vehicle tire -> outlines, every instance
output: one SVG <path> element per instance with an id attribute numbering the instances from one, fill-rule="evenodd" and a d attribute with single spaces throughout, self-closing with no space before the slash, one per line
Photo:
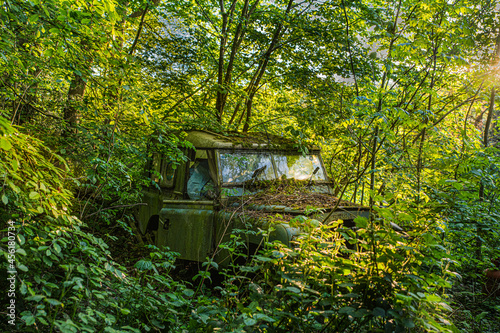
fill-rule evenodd
<path id="1" fill-rule="evenodd" d="M 156 245 L 157 231 L 158 233 L 159 223 L 159 215 L 155 215 L 151 216 L 148 222 L 145 233 L 145 236 L 147 240 L 150 244 Z"/>

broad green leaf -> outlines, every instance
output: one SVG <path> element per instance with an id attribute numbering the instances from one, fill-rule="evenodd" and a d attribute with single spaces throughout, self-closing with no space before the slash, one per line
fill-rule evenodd
<path id="1" fill-rule="evenodd" d="M 12 145 L 9 140 L 3 137 L 1 138 L 0 139 L 0 148 L 1 148 L 7 151 L 11 149 L 12 147 Z"/>
<path id="2" fill-rule="evenodd" d="M 39 15 L 35 14 L 33 16 L 32 14 L 29 18 L 30 23 L 34 23 L 38 21 L 39 17 Z"/>
<path id="3" fill-rule="evenodd" d="M 139 270 L 143 271 L 151 269 L 153 267 L 153 263 L 151 261 L 147 260 L 140 260 L 133 266 L 135 267 Z"/>
<path id="4" fill-rule="evenodd" d="M 27 272 L 28 270 L 28 266 L 27 268 L 24 264 L 20 264 L 16 267 L 22 271 Z"/>
<path id="5" fill-rule="evenodd" d="M 245 318 L 244 321 L 245 325 L 248 326 L 252 326 L 256 324 L 257 322 L 258 321 L 252 318 Z"/>
<path id="6" fill-rule="evenodd" d="M 385 317 L 385 310 L 379 307 L 375 307 L 373 310 L 373 316 L 378 317 Z"/>
<path id="7" fill-rule="evenodd" d="M 63 307 L 63 303 L 62 303 L 58 300 L 50 298 L 46 298 L 48 299 L 45 299 L 48 303 L 54 306 L 57 306 L 62 305 Z"/>
<path id="8" fill-rule="evenodd" d="M 34 324 L 35 322 L 35 317 L 32 315 L 26 315 L 28 316 L 24 316 L 20 318 L 25 322 L 27 326 L 30 326 Z"/>
<path id="9" fill-rule="evenodd" d="M 344 314 L 349 314 L 351 315 L 355 313 L 357 311 L 354 308 L 346 306 L 347 307 L 342 307 L 339 311 L 339 313 Z"/>
<path id="10" fill-rule="evenodd" d="M 192 297 L 194 295 L 194 291 L 190 289 L 185 289 L 181 292 L 184 292 L 182 293 L 188 297 Z"/>
<path id="11" fill-rule="evenodd" d="M 26 299 L 26 300 L 31 301 L 39 302 L 41 300 L 45 298 L 45 296 L 41 295 L 35 295 L 31 296 L 28 296 Z"/>
<path id="12" fill-rule="evenodd" d="M 53 247 L 56 253 L 60 253 L 61 251 L 61 246 L 60 248 L 59 244 L 55 243 L 54 242 Z"/>

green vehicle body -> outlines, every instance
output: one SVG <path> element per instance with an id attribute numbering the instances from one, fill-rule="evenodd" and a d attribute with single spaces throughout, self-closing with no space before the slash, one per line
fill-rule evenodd
<path id="1" fill-rule="evenodd" d="M 249 203 L 241 204 L 241 193 L 248 194 L 244 185 L 257 179 L 268 179 L 297 178 L 308 181 L 313 188 L 317 188 L 323 193 L 331 193 L 330 183 L 326 175 L 319 148 L 309 147 L 307 156 L 300 152 L 293 141 L 279 137 L 258 133 L 240 134 L 233 136 L 226 136 L 206 131 L 189 131 L 186 139 L 196 149 L 185 149 L 188 161 L 177 166 L 174 170 L 162 156 L 154 156 L 150 167 L 152 178 L 156 178 L 157 185 L 144 189 L 143 202 L 134 214 L 141 234 L 148 234 L 157 247 L 167 246 L 171 250 L 179 253 L 182 260 L 205 261 L 207 257 L 214 257 L 217 262 L 224 262 L 227 254 L 219 249 L 219 245 L 229 240 L 232 230 L 250 228 L 254 230 L 273 228 L 269 236 L 271 241 L 278 240 L 288 246 L 302 230 L 290 226 L 285 222 L 275 223 L 269 218 L 254 218 L 255 214 L 245 214 L 245 212 L 258 212 L 268 216 L 275 214 L 302 215 L 306 213 L 304 209 L 289 207 L 281 203 L 260 205 Z M 350 224 L 356 216 L 369 217 L 368 208 L 353 204 L 342 204 L 333 212 L 328 208 L 308 216 L 323 221 L 328 215 L 328 221 L 341 219 Z M 251 236 L 245 235 L 248 244 L 260 244 L 263 237 L 253 232 Z M 241 213 L 234 214 L 235 207 L 241 207 Z"/>

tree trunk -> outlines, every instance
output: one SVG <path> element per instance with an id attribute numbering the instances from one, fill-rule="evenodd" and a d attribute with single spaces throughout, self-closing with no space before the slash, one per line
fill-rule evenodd
<path id="1" fill-rule="evenodd" d="M 74 73 L 70 86 L 67 97 L 67 101 L 64 110 L 63 118 L 66 122 L 66 127 L 64 133 L 67 134 L 76 133 L 76 126 L 78 123 L 79 114 L 78 111 L 79 105 L 81 102 L 85 93 L 86 87 L 86 80 L 83 79 L 83 77 Z"/>

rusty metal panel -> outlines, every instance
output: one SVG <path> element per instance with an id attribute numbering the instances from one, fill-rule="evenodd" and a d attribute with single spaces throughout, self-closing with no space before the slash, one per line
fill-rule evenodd
<path id="1" fill-rule="evenodd" d="M 143 191 L 142 205 L 138 206 L 134 213 L 138 222 L 141 234 L 145 233 L 149 219 L 154 215 L 157 215 L 163 205 L 162 200 L 162 195 L 157 191 Z"/>
<path id="2" fill-rule="evenodd" d="M 190 208 L 163 208 L 160 212 L 160 220 L 157 239 L 157 247 L 167 246 L 173 251 L 180 253 L 180 258 L 183 259 L 197 261 L 205 261 L 205 258 L 210 255 L 213 245 L 213 229 L 214 213 L 213 209 L 207 209 L 207 205 L 199 205 L 199 207 L 190 204 Z"/>

